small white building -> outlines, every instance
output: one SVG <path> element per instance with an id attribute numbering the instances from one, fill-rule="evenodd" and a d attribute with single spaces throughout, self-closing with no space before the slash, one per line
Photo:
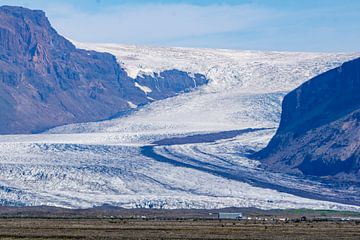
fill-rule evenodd
<path id="1" fill-rule="evenodd" d="M 231 220 L 239 220 L 243 218 L 243 217 L 242 213 L 235 213 L 223 212 L 219 212 L 218 215 L 218 219 Z"/>

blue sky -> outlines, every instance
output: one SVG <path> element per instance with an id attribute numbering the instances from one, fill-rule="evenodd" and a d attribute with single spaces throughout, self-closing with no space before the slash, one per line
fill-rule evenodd
<path id="1" fill-rule="evenodd" d="M 17 5 L 44 10 L 55 28 L 66 37 L 77 41 L 88 42 L 98 42 L 172 46 L 223 48 L 263 50 L 296 51 L 341 52 L 360 51 L 360 0 L 354 0 L 221 0 L 130 0 L 4 0 L 0 0 L 0 5 Z"/>

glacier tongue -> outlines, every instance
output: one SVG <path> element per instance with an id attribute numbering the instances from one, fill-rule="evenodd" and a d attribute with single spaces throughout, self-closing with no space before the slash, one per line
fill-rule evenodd
<path id="1" fill-rule="evenodd" d="M 119 62 L 127 71 L 142 74 L 150 69 L 158 73 L 168 69 L 178 69 L 186 72 L 203 74 L 210 80 L 209 84 L 195 91 L 172 98 L 152 103 L 128 117 L 123 118 L 101 124 L 93 124 L 89 123 L 73 125 L 52 129 L 51 133 L 78 132 L 111 132 L 154 131 L 171 134 L 175 133 L 182 134 L 191 132 L 220 131 L 246 128 L 251 127 L 277 127 L 280 116 L 282 98 L 288 92 L 312 77 L 340 65 L 345 61 L 356 57 L 356 54 L 307 53 L 287 52 L 271 52 L 199 49 L 136 46 L 109 44 L 92 44 L 76 43 L 79 48 L 90 49 L 102 52 L 109 52 L 117 56 Z"/>
<path id="2" fill-rule="evenodd" d="M 177 69 L 191 73 L 202 73 L 210 80 L 209 84 L 195 91 L 152 103 L 124 117 L 102 122 L 69 125 L 56 128 L 42 135 L 0 136 L 0 197 L 4 204 L 49 205 L 72 207 L 89 207 L 106 203 L 124 207 L 191 208 L 249 207 L 270 208 L 303 208 L 360 210 L 359 207 L 297 196 L 264 186 L 258 186 L 212 173 L 218 169 L 230 169 L 240 174 L 253 175 L 259 181 L 272 183 L 277 182 L 284 187 L 295 189 L 306 189 L 309 193 L 326 195 L 340 199 L 349 192 L 343 189 L 335 190 L 316 182 L 306 181 L 289 176 L 272 175 L 261 171 L 258 167 L 258 162 L 246 158 L 246 152 L 257 150 L 264 146 L 274 133 L 279 121 L 282 97 L 289 91 L 310 78 L 324 71 L 340 65 L 344 61 L 354 58 L 356 54 L 291 53 L 201 49 L 150 47 L 107 44 L 90 44 L 76 43 L 77 47 L 112 53 L 117 56 L 119 62 L 132 77 L 159 72 L 170 69 Z M 141 152 L 142 147 L 161 139 L 177 136 L 245 129 L 246 128 L 271 128 L 267 130 L 240 135 L 230 139 L 220 139 L 212 143 L 201 143 L 154 147 L 156 153 L 162 156 L 190 166 L 191 167 L 177 166 L 145 156 Z"/>

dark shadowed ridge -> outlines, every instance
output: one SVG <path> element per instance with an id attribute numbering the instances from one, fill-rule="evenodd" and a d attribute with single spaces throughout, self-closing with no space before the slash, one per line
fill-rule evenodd
<path id="1" fill-rule="evenodd" d="M 55 31 L 51 26 L 43 11 L 37 10 L 31 10 L 21 7 L 1 6 L 0 11 L 0 134 L 11 134 L 36 132 L 56 126 L 72 123 L 102 120 L 128 110 L 132 104 L 143 105 L 155 100 L 163 99 L 192 89 L 208 82 L 204 76 L 199 74 L 191 76 L 187 73 L 176 70 L 169 70 L 156 74 L 152 77 L 148 76 L 135 79 L 130 78 L 127 74 L 118 64 L 114 56 L 110 54 L 78 49 L 70 42 Z M 147 94 L 135 86 L 135 82 L 141 85 L 151 88 L 152 92 Z"/>
<path id="2" fill-rule="evenodd" d="M 315 77 L 288 94 L 283 100 L 282 113 L 279 129 L 266 148 L 253 156 L 259 159 L 263 159 L 264 166 L 275 170 L 319 176 L 359 184 L 360 180 L 360 58 L 345 63 L 341 66 Z"/>
<path id="3" fill-rule="evenodd" d="M 228 139 L 236 137 L 236 136 L 248 133 L 266 130 L 269 130 L 269 128 L 250 128 L 246 129 L 236 130 L 225 131 L 213 133 L 199 134 L 181 137 L 177 137 L 165 139 L 153 142 L 154 145 L 170 146 L 173 145 L 192 144 L 199 143 L 209 143 L 214 142 L 220 140 Z"/>

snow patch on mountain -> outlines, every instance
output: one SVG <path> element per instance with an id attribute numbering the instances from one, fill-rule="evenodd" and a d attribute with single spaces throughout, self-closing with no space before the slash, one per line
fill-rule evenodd
<path id="1" fill-rule="evenodd" d="M 146 94 L 153 92 L 152 91 L 149 87 L 143 86 L 136 82 L 135 81 L 135 86 L 141 90 Z"/>
<path id="2" fill-rule="evenodd" d="M 129 101 L 127 102 L 130 108 L 135 109 L 138 107 L 137 105 Z"/>

